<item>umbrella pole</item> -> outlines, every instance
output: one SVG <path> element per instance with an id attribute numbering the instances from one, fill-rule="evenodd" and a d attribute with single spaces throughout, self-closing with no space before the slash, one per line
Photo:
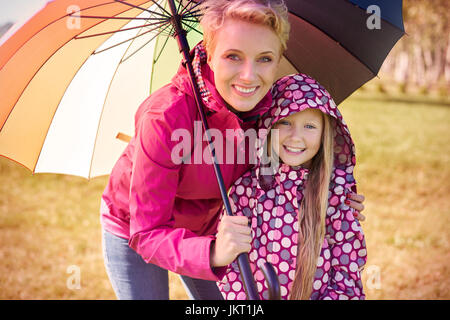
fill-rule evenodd
<path id="1" fill-rule="evenodd" d="M 227 215 L 233 215 L 227 194 L 220 168 L 216 156 L 214 147 L 212 142 L 212 138 L 209 132 L 209 127 L 206 120 L 206 116 L 203 107 L 203 103 L 198 86 L 195 80 L 195 76 L 190 57 L 189 50 L 189 45 L 186 36 L 186 32 L 181 25 L 181 16 L 178 14 L 174 0 L 168 0 L 171 12 L 173 16 L 172 21 L 175 31 L 175 36 L 178 42 L 179 48 L 184 60 L 186 68 L 190 77 L 191 84 L 194 91 L 194 95 L 203 125 L 208 141 L 209 148 L 211 152 L 215 172 L 218 182 L 222 198 L 226 209 Z M 249 261 L 248 254 L 242 253 L 237 258 L 238 265 L 240 270 L 246 294 L 249 300 L 260 300 L 260 299 Z"/>

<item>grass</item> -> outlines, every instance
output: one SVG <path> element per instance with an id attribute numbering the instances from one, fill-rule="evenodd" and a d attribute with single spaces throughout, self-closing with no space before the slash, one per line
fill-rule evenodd
<path id="1" fill-rule="evenodd" d="M 450 299 L 450 233 L 448 228 L 450 221 L 450 145 L 449 141 L 450 101 L 403 95 L 389 96 L 364 90 L 353 95 L 340 108 L 355 140 L 358 164 L 355 172 L 359 190 L 366 197 L 364 213 L 368 219 L 363 223 L 368 249 L 368 263 L 363 275 L 363 281 L 368 299 Z M 32 175 L 23 167 L 0 157 L 0 299 L 116 299 L 103 266 L 99 217 L 99 198 L 108 180 L 105 176 L 88 181 L 77 177 L 47 174 Z M 187 299 L 186 295 L 177 276 L 170 273 L 170 299 Z M 70 285 L 77 274 L 80 280 L 79 289 Z M 79 274 L 70 272 L 73 265 Z"/>

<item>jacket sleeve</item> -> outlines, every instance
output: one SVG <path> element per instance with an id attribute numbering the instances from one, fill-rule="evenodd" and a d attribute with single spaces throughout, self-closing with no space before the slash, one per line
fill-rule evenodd
<path id="1" fill-rule="evenodd" d="M 353 209 L 342 203 L 337 213 L 328 217 L 326 240 L 328 243 L 328 247 L 324 246 L 322 250 L 321 257 L 330 255 L 331 266 L 328 272 L 328 282 L 327 287 L 320 290 L 321 293 L 319 297 L 311 297 L 317 299 L 330 299 L 334 300 L 353 299 L 365 299 L 361 277 L 361 273 L 366 263 L 367 255 L 365 240 L 359 221 L 353 215 Z"/>
<path id="2" fill-rule="evenodd" d="M 129 246 L 142 256 L 147 263 L 151 263 L 176 273 L 203 279 L 216 281 L 218 278 L 210 266 L 210 246 L 214 236 L 198 236 L 193 232 L 185 228 L 174 228 L 174 203 L 177 190 L 181 165 L 173 162 L 171 158 L 171 152 L 173 148 L 179 141 L 172 141 L 171 134 L 175 129 L 192 127 L 192 123 L 183 111 L 181 106 L 173 112 L 154 113 L 149 111 L 142 113 L 136 128 L 136 143 L 132 167 L 129 198 L 130 208 L 130 233 Z"/>

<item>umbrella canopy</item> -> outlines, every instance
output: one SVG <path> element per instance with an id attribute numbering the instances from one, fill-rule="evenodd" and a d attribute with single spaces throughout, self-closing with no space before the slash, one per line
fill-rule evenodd
<path id="1" fill-rule="evenodd" d="M 52 0 L 13 34 L 0 40 L 0 155 L 12 159 L 34 172 L 48 172 L 70 174 L 88 178 L 108 174 L 126 145 L 121 138 L 134 135 L 134 113 L 142 101 L 152 92 L 168 82 L 175 73 L 181 59 L 175 38 L 168 37 L 172 30 L 167 1 L 131 0 L 127 1 L 83 0 Z M 329 90 L 338 104 L 363 84 L 375 76 L 389 51 L 404 32 L 401 13 L 401 0 L 314 0 L 287 0 L 292 28 L 288 49 L 282 61 L 278 76 L 299 72 L 308 73 Z M 196 21 L 199 14 L 196 1 L 181 1 L 177 5 L 184 16 L 183 25 L 187 30 L 190 47 L 202 39 Z M 381 28 L 373 30 L 366 27 L 367 7 L 374 4 L 380 7 Z"/>
<path id="2" fill-rule="evenodd" d="M 88 178 L 108 174 L 126 144 L 116 137 L 121 134 L 134 135 L 134 114 L 138 106 L 151 92 L 168 83 L 177 70 L 180 56 L 176 40 L 166 36 L 170 23 L 153 12 L 161 12 L 162 8 L 151 1 L 127 1 L 128 5 L 118 2 L 100 0 L 86 1 L 58 0 L 49 3 L 0 46 L 0 154 L 20 163 L 34 172 L 50 172 L 76 175 Z M 201 33 L 189 32 L 189 38 L 193 44 L 201 40 Z M 115 17 L 119 19 L 91 18 L 82 18 L 71 16 L 71 9 L 81 16 Z M 164 55 L 159 55 L 164 46 Z M 163 37 L 154 36 L 161 33 Z"/>

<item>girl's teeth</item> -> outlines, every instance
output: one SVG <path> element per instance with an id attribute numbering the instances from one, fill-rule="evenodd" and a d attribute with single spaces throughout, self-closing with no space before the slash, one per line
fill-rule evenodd
<path id="1" fill-rule="evenodd" d="M 235 87 L 239 92 L 246 93 L 250 93 L 255 91 L 256 87 L 251 88 L 247 89 L 242 87 L 236 86 Z"/>

